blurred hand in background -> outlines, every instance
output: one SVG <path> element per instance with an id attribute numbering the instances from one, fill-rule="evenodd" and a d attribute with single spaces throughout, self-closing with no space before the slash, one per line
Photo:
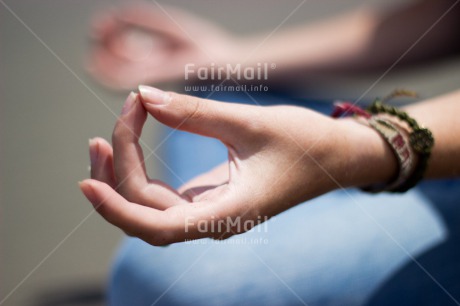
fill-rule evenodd
<path id="1" fill-rule="evenodd" d="M 132 89 L 143 83 L 160 83 L 175 80 L 184 75 L 184 64 L 193 63 L 199 66 L 214 62 L 224 62 L 235 52 L 236 38 L 214 24 L 206 21 L 192 14 L 175 8 L 149 5 L 137 5 L 119 8 L 102 13 L 96 17 L 93 23 L 91 33 L 93 41 L 87 62 L 87 69 L 100 82 L 113 89 Z"/>

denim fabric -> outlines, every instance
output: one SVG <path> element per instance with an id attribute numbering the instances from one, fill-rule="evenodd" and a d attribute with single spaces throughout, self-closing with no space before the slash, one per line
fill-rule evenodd
<path id="1" fill-rule="evenodd" d="M 460 185 L 458 181 L 425 182 L 419 187 L 401 195 L 386 194 L 372 195 L 355 190 L 338 190 L 292 208 L 251 231 L 222 242 L 206 239 L 193 243 L 181 243 L 163 247 L 153 247 L 136 238 L 126 238 L 115 258 L 107 295 L 111 305 L 346 305 L 455 305 L 453 298 L 460 301 L 460 246 L 458 237 L 460 232 Z M 227 153 L 224 146 L 216 140 L 187 133 L 176 131 L 166 141 L 163 153 L 164 160 L 170 168 L 165 170 L 165 180 L 176 186 L 225 160 Z M 302 104 L 323 112 L 329 112 L 331 107 L 329 103 L 313 102 L 304 103 L 281 96 L 260 96 L 255 99 L 265 105 L 276 103 Z M 253 103 L 246 95 L 230 96 L 221 93 L 210 97 L 214 99 Z M 166 130 L 163 135 L 168 135 L 172 130 Z"/>

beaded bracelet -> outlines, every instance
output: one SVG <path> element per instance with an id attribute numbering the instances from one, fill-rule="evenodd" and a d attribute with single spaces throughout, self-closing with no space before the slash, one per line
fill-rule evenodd
<path id="1" fill-rule="evenodd" d="M 415 186 L 422 178 L 427 167 L 432 148 L 434 144 L 434 139 L 431 131 L 426 128 L 420 127 L 415 119 L 411 118 L 407 113 L 395 107 L 382 103 L 384 101 L 399 95 L 413 95 L 413 92 L 401 91 L 395 91 L 391 95 L 384 99 L 375 99 L 366 111 L 359 107 L 347 102 L 336 103 L 332 116 L 336 118 L 345 115 L 354 115 L 360 117 L 365 118 L 370 126 L 378 132 L 387 142 L 391 147 L 398 160 L 399 169 L 397 177 L 389 183 L 383 186 L 371 186 L 363 188 L 363 190 L 373 192 L 387 191 L 394 192 L 404 192 Z M 385 114 L 390 117 L 394 117 L 407 123 L 411 130 L 409 133 L 409 142 L 411 150 L 404 152 L 407 143 L 401 132 L 403 129 L 400 125 L 396 124 L 389 118 L 383 118 L 381 114 Z M 418 157 L 418 162 L 415 164 L 411 155 L 415 153 Z M 398 138 L 397 142 L 393 141 Z"/>
<path id="2" fill-rule="evenodd" d="M 412 118 L 405 112 L 393 106 L 387 105 L 380 100 L 377 99 L 369 106 L 368 111 L 372 114 L 387 114 L 395 117 L 407 123 L 412 130 L 409 135 L 409 141 L 412 148 L 418 156 L 418 162 L 411 176 L 407 180 L 397 187 L 391 190 L 394 192 L 404 192 L 415 186 L 422 178 L 427 167 L 432 148 L 434 145 L 434 138 L 430 130 L 419 126 L 416 120 Z"/>

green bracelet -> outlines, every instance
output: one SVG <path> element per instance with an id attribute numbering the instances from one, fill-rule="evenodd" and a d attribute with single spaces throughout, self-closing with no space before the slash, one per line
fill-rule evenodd
<path id="1" fill-rule="evenodd" d="M 394 192 L 404 192 L 415 186 L 423 177 L 424 173 L 426 170 L 431 152 L 434 145 L 434 137 L 429 129 L 419 126 L 416 120 L 412 118 L 405 112 L 395 107 L 383 103 L 381 99 L 377 99 L 369 106 L 368 111 L 372 114 L 387 114 L 398 118 L 407 123 L 412 130 L 409 135 L 409 141 L 412 148 L 418 156 L 419 158 L 416 168 L 411 175 L 403 184 L 392 190 Z"/>

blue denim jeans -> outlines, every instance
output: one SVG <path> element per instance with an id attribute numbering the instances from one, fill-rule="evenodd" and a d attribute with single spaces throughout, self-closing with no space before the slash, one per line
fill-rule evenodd
<path id="1" fill-rule="evenodd" d="M 384 194 L 372 195 L 356 190 L 338 190 L 292 208 L 251 231 L 224 241 L 204 239 L 194 243 L 180 243 L 164 247 L 153 247 L 136 238 L 125 239 L 115 259 L 109 285 L 108 298 L 110 305 L 349 305 L 456 305 L 455 300 L 460 301 L 460 246 L 458 237 L 460 232 L 460 182 L 452 180 L 426 182 L 404 194 Z M 163 154 L 164 160 L 170 168 L 163 172 L 168 175 L 164 179 L 176 186 L 227 159 L 226 148 L 216 140 L 175 130 L 165 143 Z M 264 105 L 280 103 L 300 104 L 324 112 L 329 112 L 332 106 L 328 103 L 315 102 L 304 103 L 281 96 L 268 96 L 258 95 L 255 100 Z M 209 98 L 247 103 L 253 102 L 244 95 L 215 94 Z M 165 136 L 172 131 L 166 129 Z"/>

